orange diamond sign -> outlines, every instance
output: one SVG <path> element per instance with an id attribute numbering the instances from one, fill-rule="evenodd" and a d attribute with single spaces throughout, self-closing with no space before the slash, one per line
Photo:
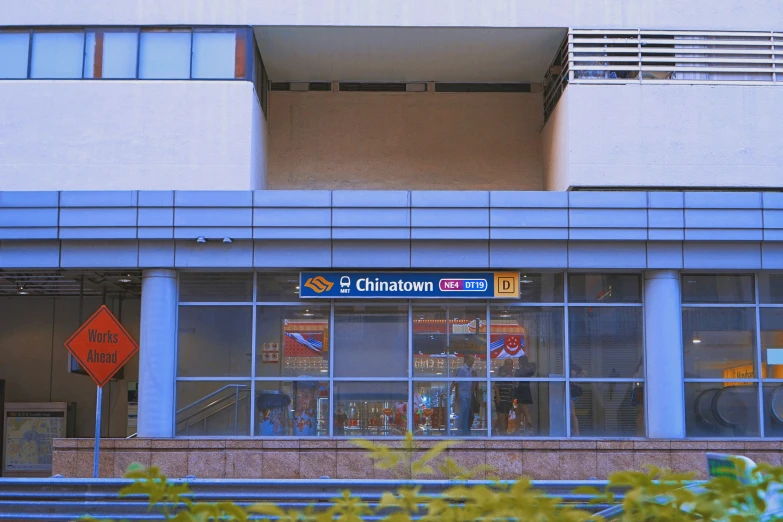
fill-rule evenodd
<path id="1" fill-rule="evenodd" d="M 138 352 L 139 346 L 106 306 L 102 305 L 65 343 L 65 347 L 93 379 L 99 387 L 103 387 L 116 373 L 125 364 Z"/>

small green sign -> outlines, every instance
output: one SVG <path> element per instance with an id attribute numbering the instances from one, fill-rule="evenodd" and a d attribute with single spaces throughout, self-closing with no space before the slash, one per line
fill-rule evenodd
<path id="1" fill-rule="evenodd" d="M 707 458 L 708 474 L 710 478 L 730 478 L 738 480 L 744 484 L 749 484 L 752 480 L 752 472 L 756 466 L 755 462 L 743 456 L 708 453 Z"/>

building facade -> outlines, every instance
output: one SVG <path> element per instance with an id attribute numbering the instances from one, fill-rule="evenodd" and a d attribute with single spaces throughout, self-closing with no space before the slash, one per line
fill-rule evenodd
<path id="1" fill-rule="evenodd" d="M 700 469 L 705 451 L 723 448 L 780 464 L 783 418 L 783 162 L 778 129 L 783 103 L 783 7 L 774 1 L 741 3 L 600 2 L 588 7 L 566 0 L 539 6 L 518 2 L 412 4 L 237 1 L 211 2 L 29 2 L 0 13 L 0 368 L 8 403 L 69 403 L 69 437 L 54 442 L 54 473 L 87 475 L 96 400 L 94 386 L 61 345 L 101 304 L 106 304 L 140 344 L 140 352 L 104 390 L 102 475 L 119 475 L 132 460 L 162 465 L 172 476 L 367 477 L 374 473 L 350 440 L 359 437 L 395 440 L 412 431 L 424 446 L 444 437 L 464 440 L 454 455 L 463 464 L 490 463 L 509 476 L 524 472 L 538 478 L 588 478 L 647 463 Z"/>

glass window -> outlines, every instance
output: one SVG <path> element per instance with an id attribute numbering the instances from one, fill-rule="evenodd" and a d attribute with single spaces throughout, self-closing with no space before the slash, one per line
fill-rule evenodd
<path id="1" fill-rule="evenodd" d="M 770 274 L 766 273 L 759 276 L 759 295 L 761 303 L 779 304 L 783 304 L 783 274 Z"/>
<path id="2" fill-rule="evenodd" d="M 139 78 L 146 79 L 190 79 L 191 39 L 191 32 L 187 30 L 175 30 L 161 31 L 142 31 L 140 37 Z"/>
<path id="3" fill-rule="evenodd" d="M 639 275 L 633 274 L 569 274 L 569 302 L 578 303 L 592 302 L 601 303 L 641 303 L 641 279 Z"/>
<path id="4" fill-rule="evenodd" d="M 69 32 L 34 32 L 32 44 L 31 78 L 56 78 L 77 79 L 82 77 L 82 65 L 84 46 L 84 33 L 80 31 L 71 31 Z"/>
<path id="5" fill-rule="evenodd" d="M 5 32 L 0 32 L 0 79 L 22 79 L 27 77 L 29 45 L 29 40 L 30 36 L 28 32 Z"/>
<path id="6" fill-rule="evenodd" d="M 465 437 L 486 436 L 488 419 L 492 409 L 492 403 L 487 409 L 486 380 L 454 381 L 449 382 L 439 381 L 417 381 L 413 383 L 413 423 L 414 433 L 418 435 L 438 437 L 446 436 Z"/>
<path id="7" fill-rule="evenodd" d="M 238 41 L 237 31 L 196 31 L 193 35 L 193 65 L 192 78 L 215 79 L 232 79 L 237 77 L 237 50 L 242 43 Z M 241 49 L 244 55 L 244 48 Z"/>
<path id="8" fill-rule="evenodd" d="M 291 376 L 308 376 L 323 377 L 329 373 L 329 305 L 322 307 L 276 306 L 258 306 L 257 313 L 256 365 L 257 376 L 264 377 Z"/>
<path id="9" fill-rule="evenodd" d="M 762 378 L 783 379 L 783 308 L 760 308 L 760 317 L 762 360 Z"/>
<path id="10" fill-rule="evenodd" d="M 335 306 L 334 331 L 334 376 L 339 377 L 406 377 L 408 373 L 408 319 L 407 306 L 382 306 L 351 305 L 347 306 Z"/>
<path id="11" fill-rule="evenodd" d="M 683 308 L 683 335 L 684 373 L 686 378 L 755 378 L 755 310 L 751 308 Z"/>
<path id="12" fill-rule="evenodd" d="M 500 437 L 517 436 L 541 436 L 564 437 L 566 433 L 565 413 L 566 409 L 565 383 L 501 379 L 493 379 L 491 413 L 493 421 L 492 435 Z M 509 369 L 495 372 L 505 378 L 508 374 Z"/>
<path id="13" fill-rule="evenodd" d="M 269 302 L 294 302 L 299 301 L 299 273 L 295 272 L 276 273 L 260 272 L 257 275 L 257 300 Z"/>
<path id="14" fill-rule="evenodd" d="M 303 437 L 328 436 L 329 402 L 329 384 L 325 381 L 256 381 L 256 434 L 260 436 L 294 436 Z"/>
<path id="15" fill-rule="evenodd" d="M 229 272 L 179 272 L 179 302 L 252 302 L 253 290 L 253 273 Z"/>
<path id="16" fill-rule="evenodd" d="M 401 436 L 407 432 L 408 399 L 408 382 L 334 382 L 335 415 L 333 435 L 338 436 Z"/>
<path id="17" fill-rule="evenodd" d="M 128 79 L 136 77 L 136 63 L 137 57 L 138 35 L 136 31 L 87 31 L 86 36 L 86 43 L 84 67 L 84 78 Z"/>
<path id="18" fill-rule="evenodd" d="M 571 366 L 580 368 L 584 373 L 583 377 L 643 378 L 643 338 L 642 307 L 569 307 L 569 331 Z"/>
<path id="19" fill-rule="evenodd" d="M 179 306 L 178 376 L 183 377 L 250 377 L 252 340 L 252 306 Z"/>
<path id="20" fill-rule="evenodd" d="M 532 302 L 553 303 L 562 302 L 564 297 L 563 288 L 563 281 L 564 277 L 562 273 L 543 273 L 535 274 L 522 272 L 520 275 L 520 302 Z"/>
<path id="21" fill-rule="evenodd" d="M 177 385 L 176 395 L 177 399 L 176 436 L 250 436 L 250 382 L 208 381 L 179 381 Z"/>
<path id="22" fill-rule="evenodd" d="M 514 372 L 520 372 L 523 365 L 525 375 L 512 373 L 515 377 L 562 377 L 564 373 L 564 309 L 560 307 L 534 308 L 500 307 L 493 306 L 491 310 L 490 337 L 491 373 L 496 377 L 501 366 L 509 357 L 516 364 Z M 521 357 L 527 357 L 523 362 L 516 360 Z"/>
<path id="23" fill-rule="evenodd" d="M 745 437 L 759 437 L 758 400 L 758 389 L 755 384 L 744 382 L 723 383 L 685 382 L 686 437 L 717 437 L 722 438 Z"/>
<path id="24" fill-rule="evenodd" d="M 486 328 L 486 306 L 442 305 L 428 306 L 413 305 L 413 361 L 414 375 L 452 376 L 463 363 L 463 355 L 473 354 L 477 359 L 474 369 L 480 377 L 486 376 L 486 351 L 487 347 Z"/>
<path id="25" fill-rule="evenodd" d="M 644 389 L 643 382 L 580 382 L 570 382 L 571 410 L 571 435 L 577 437 L 628 437 L 645 435 Z"/>
<path id="26" fill-rule="evenodd" d="M 765 428 L 764 432 L 766 437 L 783 437 L 783 383 L 777 383 L 763 384 L 764 402 L 764 416 Z"/>
<path id="27" fill-rule="evenodd" d="M 755 303 L 753 275 L 719 275 L 687 274 L 682 276 L 682 302 L 687 303 Z"/>

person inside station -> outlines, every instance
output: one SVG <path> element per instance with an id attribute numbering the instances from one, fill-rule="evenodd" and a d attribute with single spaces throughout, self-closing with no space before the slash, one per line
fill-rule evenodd
<path id="1" fill-rule="evenodd" d="M 465 436 L 470 435 L 472 421 L 473 397 L 475 392 L 474 388 L 478 387 L 476 382 L 466 381 L 456 381 L 452 383 L 450 391 L 455 394 L 458 414 L 458 420 L 459 434 Z M 469 378 L 475 376 L 472 369 L 475 359 L 473 355 L 468 354 L 464 356 L 464 364 L 457 371 L 455 376 L 458 378 Z"/>

